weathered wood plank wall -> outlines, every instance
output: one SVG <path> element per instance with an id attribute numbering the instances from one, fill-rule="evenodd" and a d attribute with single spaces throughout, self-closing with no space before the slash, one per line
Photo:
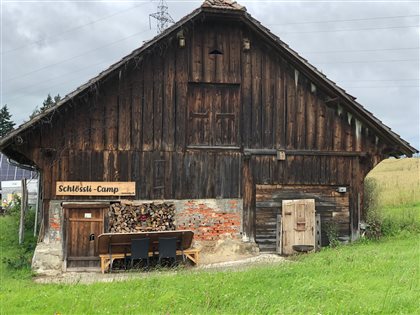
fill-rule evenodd
<path id="1" fill-rule="evenodd" d="M 253 156 L 250 162 L 255 184 L 324 185 L 345 185 L 350 187 L 350 210 L 353 216 L 352 227 L 356 228 L 357 203 L 361 198 L 363 178 L 368 170 L 382 158 L 380 152 L 386 146 L 350 115 L 342 110 L 338 100 L 327 94 L 256 33 L 238 24 L 222 21 L 204 20 L 185 29 L 186 48 L 179 48 L 176 37 L 165 39 L 155 49 L 132 61 L 82 97 L 74 100 L 71 105 L 55 112 L 50 121 L 26 135 L 24 140 L 27 145 L 19 150 L 34 161 L 43 172 L 43 197 L 45 201 L 58 198 L 54 193 L 55 182 L 69 180 L 100 181 L 137 181 L 137 199 L 176 198 L 215 198 L 222 197 L 237 198 L 242 196 L 242 169 L 243 149 L 297 149 L 321 152 L 337 151 L 336 155 L 287 155 L 285 161 L 278 161 L 271 155 Z M 359 162 L 359 158 L 339 155 L 344 151 L 371 154 Z M 251 41 L 250 51 L 241 49 L 244 37 Z"/>

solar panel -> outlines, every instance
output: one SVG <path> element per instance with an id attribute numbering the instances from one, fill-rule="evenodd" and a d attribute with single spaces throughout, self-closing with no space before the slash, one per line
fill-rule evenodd
<path id="1" fill-rule="evenodd" d="M 0 181 L 4 181 L 19 180 L 26 178 L 27 179 L 37 178 L 37 172 L 34 172 L 20 168 L 10 164 L 8 161 L 6 156 L 2 154 L 0 154 Z"/>

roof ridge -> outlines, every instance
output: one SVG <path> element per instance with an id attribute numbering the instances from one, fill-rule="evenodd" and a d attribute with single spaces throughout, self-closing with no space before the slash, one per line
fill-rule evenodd
<path id="1" fill-rule="evenodd" d="M 225 9 L 246 11 L 246 8 L 235 1 L 229 0 L 205 0 L 201 6 L 201 7 L 208 8 Z"/>

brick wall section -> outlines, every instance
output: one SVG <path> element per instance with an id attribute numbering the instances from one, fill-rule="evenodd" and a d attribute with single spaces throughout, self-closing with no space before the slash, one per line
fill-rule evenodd
<path id="1" fill-rule="evenodd" d="M 226 238 L 241 239 L 242 226 L 241 222 L 242 214 L 242 199 L 199 199 L 197 200 L 178 200 L 174 201 L 176 209 L 175 222 L 177 229 L 186 229 L 194 231 L 194 241 L 215 241 L 221 238 Z"/>

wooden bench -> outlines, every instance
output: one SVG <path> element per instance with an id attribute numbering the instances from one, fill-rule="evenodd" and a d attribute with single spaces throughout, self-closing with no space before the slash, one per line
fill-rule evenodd
<path id="1" fill-rule="evenodd" d="M 112 253 L 111 255 L 109 254 L 103 254 L 99 255 L 101 263 L 101 272 L 104 273 L 108 270 L 110 266 L 115 259 L 123 259 L 127 256 L 130 256 L 130 253 Z M 177 250 L 176 254 L 178 255 L 182 255 L 182 253 L 191 261 L 196 265 L 200 264 L 199 263 L 199 255 L 200 249 L 191 248 L 187 249 L 182 252 L 181 250 Z M 149 256 L 151 257 L 155 254 L 153 252 L 149 252 Z"/>

